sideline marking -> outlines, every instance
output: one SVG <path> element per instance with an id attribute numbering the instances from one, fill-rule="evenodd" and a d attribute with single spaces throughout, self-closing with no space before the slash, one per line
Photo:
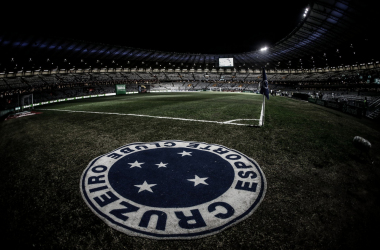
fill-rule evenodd
<path id="1" fill-rule="evenodd" d="M 251 126 L 256 127 L 261 126 L 262 122 L 262 118 L 258 119 L 240 119 L 232 120 L 224 122 L 215 121 L 203 120 L 192 119 L 184 118 L 167 117 L 157 116 L 146 115 L 136 114 L 130 114 L 116 113 L 106 112 L 86 111 L 75 111 L 71 110 L 53 109 L 40 109 L 38 110 L 51 111 L 59 111 L 77 113 L 81 113 L 102 114 L 115 115 L 128 116 L 147 117 L 151 118 L 166 119 L 176 120 L 187 121 L 191 121 L 208 123 L 227 124 L 241 126 Z M 237 121 L 239 120 L 259 120 L 259 125 L 243 124 L 239 123 L 235 123 L 232 121 Z M 263 114 L 259 115 L 262 116 L 262 115 Z"/>
<path id="2" fill-rule="evenodd" d="M 232 120 L 224 122 L 224 123 L 228 124 L 227 123 L 235 122 L 233 121 L 247 120 L 253 120 L 257 121 L 258 120 L 259 121 L 261 119 L 236 119 Z"/>

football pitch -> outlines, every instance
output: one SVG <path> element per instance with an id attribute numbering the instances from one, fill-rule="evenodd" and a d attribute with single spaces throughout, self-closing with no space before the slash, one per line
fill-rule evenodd
<path id="1" fill-rule="evenodd" d="M 272 97 L 266 101 L 265 126 L 258 127 L 262 106 L 262 96 L 254 94 L 208 92 L 186 93 L 155 93 L 93 98 L 45 105 L 36 108 L 41 114 L 0 122 L 1 150 L 0 190 L 2 237 L 4 245 L 11 244 L 14 248 L 57 249 L 289 249 L 353 249 L 369 247 L 375 242 L 380 231 L 380 155 L 380 126 L 372 121 L 358 118 L 330 109 L 302 101 L 281 97 Z M 80 176 L 91 160 L 124 145 L 136 142 L 154 142 L 163 140 L 195 141 L 221 145 L 238 151 L 255 160 L 264 172 L 267 182 L 267 190 L 264 200 L 253 214 L 245 220 L 214 235 L 194 240 L 156 240 L 129 236 L 109 227 L 90 210 L 82 198 L 79 188 Z M 375 164 L 351 145 L 354 136 L 362 136 L 372 143 L 371 155 Z"/>
<path id="2" fill-rule="evenodd" d="M 40 110 L 51 110 L 71 112 L 86 113 L 95 112 L 92 114 L 105 115 L 117 115 L 136 116 L 160 119 L 177 120 L 224 124 L 243 125 L 259 125 L 262 108 L 262 96 L 242 93 L 238 94 L 218 93 L 190 93 L 186 92 L 182 93 L 177 93 L 154 93 L 147 95 L 135 95 L 119 96 L 104 98 L 81 100 L 69 103 L 62 103 L 53 105 L 47 109 L 41 107 Z M 247 98 L 248 94 L 250 98 Z"/>

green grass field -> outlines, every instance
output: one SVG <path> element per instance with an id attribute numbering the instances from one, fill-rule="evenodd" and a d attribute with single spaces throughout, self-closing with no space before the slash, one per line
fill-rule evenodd
<path id="1" fill-rule="evenodd" d="M 160 119 L 155 117 L 118 115 L 104 113 L 132 114 L 223 122 L 238 119 L 260 119 L 262 96 L 251 94 L 219 93 L 152 93 L 148 95 L 131 95 L 95 98 L 41 106 L 42 114 L 0 122 L 1 150 L 0 190 L 2 239 L 4 245 L 11 244 L 12 248 L 59 249 L 297 249 L 362 249 L 375 242 L 380 232 L 380 204 L 379 200 L 380 172 L 380 126 L 368 120 L 356 118 L 331 109 L 301 101 L 280 97 L 272 97 L 266 102 L 265 127 L 252 127 L 184 120 Z M 128 236 L 109 227 L 90 210 L 82 199 L 79 188 L 81 174 L 91 160 L 126 144 L 136 142 L 150 142 L 170 139 L 204 142 L 223 145 L 241 152 L 257 161 L 266 176 L 268 187 L 264 200 L 251 217 L 213 236 L 195 240 L 182 240 L 160 241 Z M 374 164 L 351 145 L 356 135 L 364 137 L 372 143 L 371 153 Z M 102 113 L 71 112 L 46 109 L 98 112 Z M 258 121 L 242 120 L 248 124 Z"/>
<path id="2" fill-rule="evenodd" d="M 192 93 L 186 93 L 156 93 L 148 95 L 136 95 L 118 96 L 103 98 L 79 100 L 68 103 L 61 103 L 49 106 L 50 109 L 112 113 L 144 115 L 173 118 L 194 119 L 198 120 L 222 122 L 238 119 L 260 119 L 262 99 L 261 96 L 248 94 L 251 97 L 247 98 L 247 94 L 209 93 L 210 92 Z M 257 125 L 257 121 L 242 120 L 238 123 Z"/>

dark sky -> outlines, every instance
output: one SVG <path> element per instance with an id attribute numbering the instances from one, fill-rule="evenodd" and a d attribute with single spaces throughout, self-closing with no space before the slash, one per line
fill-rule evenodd
<path id="1" fill-rule="evenodd" d="M 14 8 L 14 12 L 8 12 L 0 18 L 8 31 L 54 37 L 63 37 L 86 41 L 165 51 L 214 54 L 233 53 L 245 52 L 258 49 L 265 45 L 269 46 L 273 45 L 291 32 L 301 20 L 305 9 L 309 5 L 309 0 L 295 0 L 291 1 L 221 1 L 210 4 L 209 1 L 197 2 L 171 1 L 167 4 L 160 1 L 136 3 L 129 1 L 115 3 L 107 2 L 92 2 L 87 5 L 79 3 L 70 5 L 62 2 L 51 4 L 47 8 L 34 2 L 28 6 L 24 4 L 21 8 Z"/>

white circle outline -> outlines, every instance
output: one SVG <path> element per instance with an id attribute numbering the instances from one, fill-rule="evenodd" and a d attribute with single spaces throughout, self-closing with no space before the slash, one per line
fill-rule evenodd
<path id="1" fill-rule="evenodd" d="M 118 148 L 101 156 L 97 157 L 90 162 L 83 172 L 80 181 L 80 188 L 82 197 L 93 212 L 108 225 L 117 230 L 127 234 L 127 235 L 144 237 L 154 239 L 191 239 L 204 237 L 215 234 L 243 220 L 251 215 L 255 211 L 262 201 L 265 195 L 267 187 L 265 176 L 256 161 L 237 151 L 221 145 L 198 142 L 174 140 L 163 140 L 165 141 L 151 142 L 147 143 L 139 142 L 128 144 Z M 93 202 L 91 200 L 85 187 L 85 180 L 87 180 L 87 174 L 91 167 L 93 167 L 98 160 L 112 153 L 114 153 L 124 148 L 134 146 L 150 145 L 158 143 L 167 143 L 170 142 L 174 143 L 199 144 L 205 146 L 212 146 L 230 151 L 223 158 L 224 160 L 229 161 L 232 167 L 231 160 L 224 158 L 231 153 L 237 154 L 241 156 L 251 163 L 260 180 L 258 187 L 259 189 L 256 199 L 244 213 L 239 214 L 232 219 L 221 225 L 218 225 L 211 228 L 195 230 L 191 233 L 183 234 L 167 234 L 152 233 L 152 228 L 142 228 L 136 229 L 121 223 L 114 218 L 112 218 L 103 211 Z M 201 206 L 205 209 L 210 204 L 217 201 L 229 191 L 226 192 L 214 200 L 196 206 L 183 208 L 186 209 L 199 209 Z M 108 183 L 109 190 L 113 190 L 116 195 L 121 199 L 126 200 L 132 204 L 142 206 L 119 195 Z M 146 206 L 140 211 L 146 211 L 156 207 L 150 207 Z M 232 186 L 236 184 L 236 179 L 237 171 L 235 167 L 235 179 L 233 182 Z M 176 146 L 169 148 L 182 148 L 185 146 Z M 190 150 L 201 150 L 196 148 L 187 148 Z M 107 167 L 107 173 L 113 164 Z M 133 153 L 124 154 L 119 160 L 125 156 Z M 156 208 L 160 210 L 167 210 L 164 208 Z"/>

